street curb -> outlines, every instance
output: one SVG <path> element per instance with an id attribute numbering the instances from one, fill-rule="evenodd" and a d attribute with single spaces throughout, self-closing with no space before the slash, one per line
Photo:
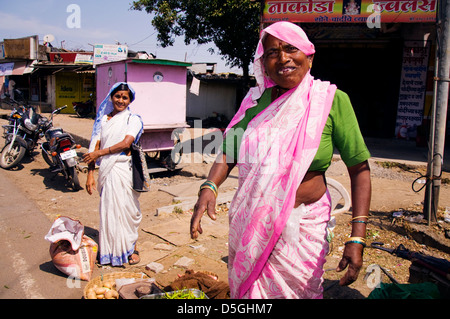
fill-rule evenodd
<path id="1" fill-rule="evenodd" d="M 67 132 L 71 134 L 77 144 L 79 144 L 83 147 L 85 148 L 89 148 L 90 140 L 89 140 L 85 138 L 70 132 Z"/>

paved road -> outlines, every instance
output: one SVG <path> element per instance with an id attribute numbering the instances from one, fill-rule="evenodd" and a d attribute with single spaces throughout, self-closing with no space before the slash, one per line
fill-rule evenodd
<path id="1" fill-rule="evenodd" d="M 34 203 L 29 201 L 11 179 L 0 169 L 0 244 L 0 270 L 0 299 L 79 299 L 82 293 L 83 282 L 68 280 L 53 265 L 48 251 L 50 243 L 43 239 L 52 224 L 45 215 L 38 209 Z"/>

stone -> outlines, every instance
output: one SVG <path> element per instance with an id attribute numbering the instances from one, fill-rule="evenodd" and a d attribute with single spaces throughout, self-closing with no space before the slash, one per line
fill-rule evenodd
<path id="1" fill-rule="evenodd" d="M 160 244 L 156 244 L 154 247 L 155 251 L 156 250 L 170 251 L 174 248 L 170 245 L 168 244 L 158 243 Z"/>
<path id="2" fill-rule="evenodd" d="M 194 260 L 190 258 L 186 257 L 181 257 L 181 258 L 177 260 L 174 264 L 174 266 L 175 266 L 187 269 L 193 262 L 194 264 Z"/>
<path id="3" fill-rule="evenodd" d="M 158 273 L 164 270 L 164 266 L 161 264 L 156 262 L 152 262 L 146 265 L 146 267 L 147 270 L 150 270 L 156 273 Z"/>

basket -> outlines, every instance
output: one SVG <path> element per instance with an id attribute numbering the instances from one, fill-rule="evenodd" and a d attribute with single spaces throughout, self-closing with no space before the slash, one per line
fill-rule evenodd
<path id="1" fill-rule="evenodd" d="M 145 279 L 150 278 L 144 273 L 122 272 L 114 272 L 112 273 L 107 273 L 99 276 L 89 281 L 87 285 L 85 286 L 84 291 L 84 298 L 87 299 L 87 295 L 88 291 L 96 285 L 100 287 L 101 285 L 102 287 L 102 281 L 111 281 L 117 279 L 132 279 L 130 278 L 139 279 Z"/>

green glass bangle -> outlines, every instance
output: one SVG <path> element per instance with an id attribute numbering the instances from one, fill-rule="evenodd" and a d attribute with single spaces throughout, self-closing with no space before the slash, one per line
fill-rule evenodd
<path id="1" fill-rule="evenodd" d="M 366 244 L 360 241 L 347 241 L 346 243 L 345 241 L 345 245 L 349 244 L 350 243 L 355 243 L 360 244 L 364 247 L 366 247 Z"/>
<path id="2" fill-rule="evenodd" d="M 209 185 L 210 186 L 217 192 L 217 187 L 215 183 L 211 181 L 208 180 L 204 182 L 201 186 Z"/>
<path id="3" fill-rule="evenodd" d="M 353 223 L 362 223 L 367 224 L 367 221 L 358 220 L 354 220 L 350 222 Z"/>

